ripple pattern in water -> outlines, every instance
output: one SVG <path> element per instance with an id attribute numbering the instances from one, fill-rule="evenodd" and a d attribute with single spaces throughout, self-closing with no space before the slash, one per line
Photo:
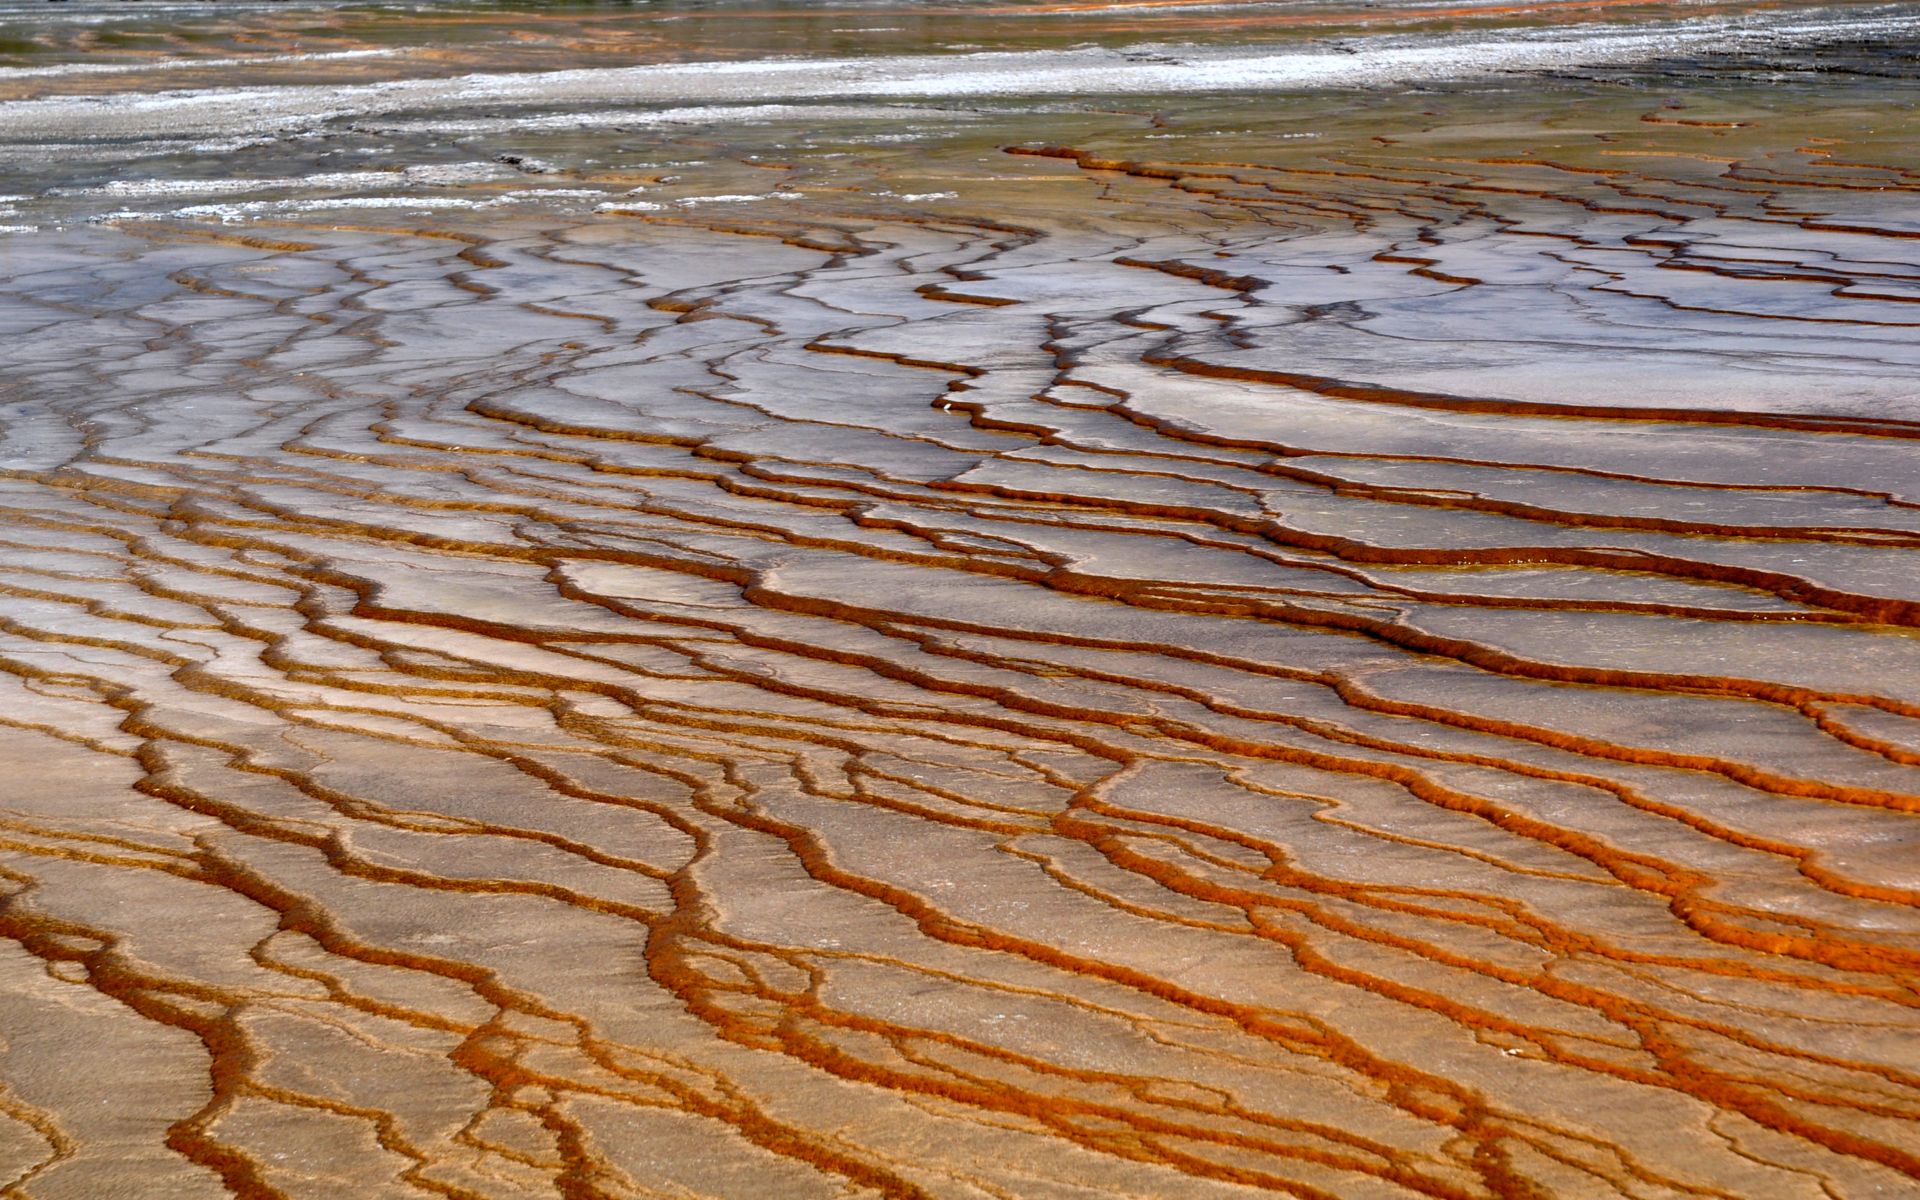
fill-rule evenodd
<path id="1" fill-rule="evenodd" d="M 993 129 L 910 150 L 868 139 L 779 161 L 738 129 L 649 134 L 651 152 L 711 157 L 599 212 L 326 209 L 45 229 L 5 239 L 0 477 L 0 1171 L 12 1196 L 1866 1197 L 1908 1195 L 1920 1173 L 1915 811 L 1920 808 L 1920 405 L 1914 162 L 1823 80 L 1772 94 L 1739 81 L 1649 100 L 1677 77 L 1273 101 L 1271 115 L 1194 98 L 1138 115 L 967 115 Z M 570 195 L 635 182 L 558 133 L 531 148 Z M 1308 102 L 1324 114 L 1315 137 L 1277 133 Z M 442 196 L 497 197 L 500 183 L 474 177 Z"/>

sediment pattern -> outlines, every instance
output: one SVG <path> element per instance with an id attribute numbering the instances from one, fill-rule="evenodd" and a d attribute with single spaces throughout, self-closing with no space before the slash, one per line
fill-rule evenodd
<path id="1" fill-rule="evenodd" d="M 1914 172 L 1860 130 L 1825 137 L 1735 114 L 1636 102 L 1634 120 L 1539 151 L 1540 127 L 1402 125 L 1396 138 L 1199 158 L 1131 142 L 1025 141 L 945 164 L 956 198 L 918 206 L 830 188 L 837 166 L 732 162 L 805 201 L 633 207 L 589 217 L 127 223 L 14 238 L 0 304 L 10 368 L 0 406 L 0 1158 L 5 1196 L 266 1196 L 1851 1197 L 1908 1195 L 1920 1173 L 1915 811 L 1920 808 L 1920 401 Z"/>

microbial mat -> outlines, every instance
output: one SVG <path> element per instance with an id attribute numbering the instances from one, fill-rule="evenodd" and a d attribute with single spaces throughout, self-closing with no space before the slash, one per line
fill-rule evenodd
<path id="1" fill-rule="evenodd" d="M 1911 8 L 1793 4 L 1001 3 L 530 5 L 122 4 L 0 5 L 0 1196 L 39 1200 L 386 1197 L 1493 1200 L 1852 1200 L 1920 1192 L 1920 21 Z"/>

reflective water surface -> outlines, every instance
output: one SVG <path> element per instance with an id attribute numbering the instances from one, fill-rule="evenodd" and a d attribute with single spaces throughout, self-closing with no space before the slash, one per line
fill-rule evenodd
<path id="1" fill-rule="evenodd" d="M 1920 1180 L 1920 180 L 1912 16 L 1883 7 L 1190 5 L 135 6 L 78 3 L 0 13 L 0 891 L 0 1195 L 94 1197 L 1900 1197 Z"/>

